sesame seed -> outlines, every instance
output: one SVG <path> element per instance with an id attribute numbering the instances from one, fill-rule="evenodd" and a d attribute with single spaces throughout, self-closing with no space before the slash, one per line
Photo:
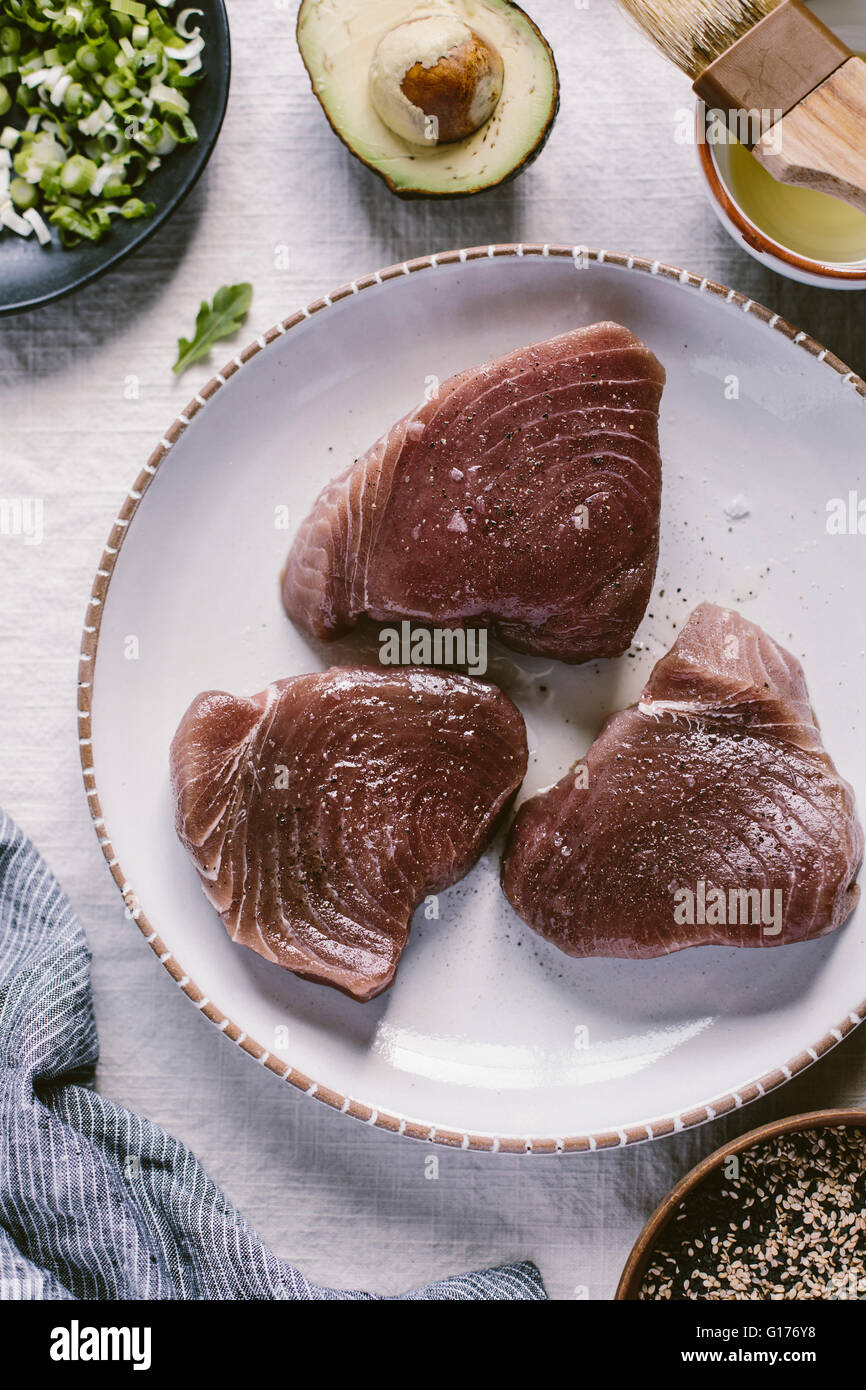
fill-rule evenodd
<path id="1" fill-rule="evenodd" d="M 639 1294 L 640 1299 L 853 1299 L 866 1297 L 866 1131 L 839 1127 L 784 1135 L 739 1155 L 737 1178 L 724 1177 L 719 1168 L 683 1202 L 655 1248 Z"/>

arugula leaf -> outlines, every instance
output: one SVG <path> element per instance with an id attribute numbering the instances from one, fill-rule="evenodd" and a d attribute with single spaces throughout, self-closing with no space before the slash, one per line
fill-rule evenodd
<path id="1" fill-rule="evenodd" d="M 245 321 L 249 311 L 253 294 L 253 286 L 247 282 L 231 286 L 223 286 L 215 294 L 212 305 L 202 301 L 196 320 L 193 339 L 178 338 L 178 357 L 173 367 L 175 373 L 180 374 L 195 362 L 208 355 L 215 343 L 231 335 L 239 329 Z"/>

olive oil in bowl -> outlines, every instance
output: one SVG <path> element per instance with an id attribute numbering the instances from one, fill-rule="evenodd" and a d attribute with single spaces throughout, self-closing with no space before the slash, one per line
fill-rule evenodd
<path id="1" fill-rule="evenodd" d="M 745 216 L 765 235 L 783 247 L 812 260 L 830 264 L 855 264 L 866 260 L 866 214 L 837 199 L 816 191 L 778 183 L 743 145 L 734 142 L 716 150 L 720 173 L 731 194 Z"/>

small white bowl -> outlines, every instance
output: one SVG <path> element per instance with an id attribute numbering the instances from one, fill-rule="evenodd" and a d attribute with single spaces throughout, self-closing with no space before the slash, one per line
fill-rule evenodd
<path id="1" fill-rule="evenodd" d="M 777 186 L 758 164 L 755 186 L 749 191 L 742 187 L 743 149 L 730 143 L 714 143 L 707 133 L 711 118 L 703 102 L 696 103 L 696 133 L 699 162 L 713 209 L 732 238 L 755 259 L 790 279 L 824 288 L 866 289 L 866 216 L 841 204 L 844 231 L 836 254 L 829 248 L 819 256 L 815 239 L 791 221 L 790 237 L 786 233 L 784 200 L 793 195 L 829 204 L 835 202 L 820 194 Z M 810 0 L 810 7 L 856 52 L 866 55 L 866 10 L 862 0 Z M 779 190 L 777 199 L 772 196 L 774 188 Z"/>

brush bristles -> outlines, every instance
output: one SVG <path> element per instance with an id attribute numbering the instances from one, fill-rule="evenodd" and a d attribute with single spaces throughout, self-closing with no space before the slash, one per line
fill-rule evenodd
<path id="1" fill-rule="evenodd" d="M 672 61 L 694 80 L 713 62 L 780 4 L 782 0 L 619 0 L 622 6 L 666 55 Z"/>

